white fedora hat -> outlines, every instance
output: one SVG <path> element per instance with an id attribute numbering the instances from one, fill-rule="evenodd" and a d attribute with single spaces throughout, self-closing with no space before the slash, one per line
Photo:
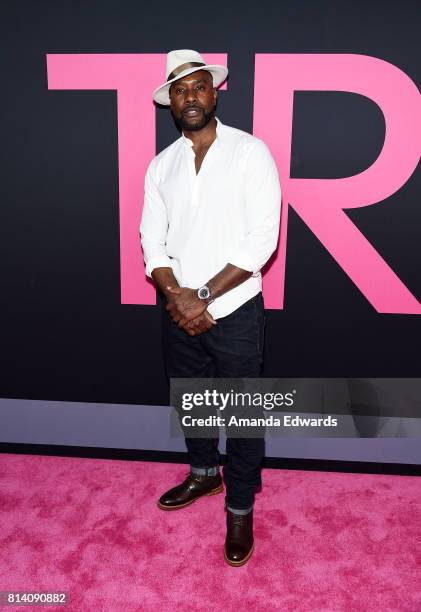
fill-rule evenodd
<path id="1" fill-rule="evenodd" d="M 164 105 L 170 105 L 169 90 L 171 83 L 198 70 L 207 70 L 213 75 L 213 87 L 218 87 L 226 78 L 228 74 L 228 69 L 221 65 L 208 65 L 200 54 L 193 50 L 185 49 L 171 51 L 167 54 L 166 77 L 166 82 L 153 91 L 153 100 L 158 103 Z"/>

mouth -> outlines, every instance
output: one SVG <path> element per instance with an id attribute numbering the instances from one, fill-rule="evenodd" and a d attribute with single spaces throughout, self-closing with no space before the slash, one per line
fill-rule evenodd
<path id="1" fill-rule="evenodd" d="M 198 108 L 194 107 L 196 108 L 190 108 L 184 111 L 183 110 L 183 115 L 189 117 L 195 117 L 199 115 L 202 111 L 203 110 Z"/>

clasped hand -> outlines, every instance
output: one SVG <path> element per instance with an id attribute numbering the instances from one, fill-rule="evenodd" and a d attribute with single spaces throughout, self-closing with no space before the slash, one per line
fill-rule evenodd
<path id="1" fill-rule="evenodd" d="M 200 334 L 208 330 L 217 323 L 207 310 L 207 303 L 197 297 L 197 290 L 183 287 L 174 287 L 168 286 L 167 290 L 172 296 L 166 305 L 166 309 L 175 323 L 178 324 L 178 328 L 183 328 L 188 334 L 192 336 Z"/>

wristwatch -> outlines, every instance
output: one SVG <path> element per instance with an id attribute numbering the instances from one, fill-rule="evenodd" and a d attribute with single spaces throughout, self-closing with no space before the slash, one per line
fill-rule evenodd
<path id="1" fill-rule="evenodd" d="M 215 300 L 211 298 L 211 292 L 208 286 L 204 285 L 205 286 L 200 287 L 197 292 L 198 298 L 202 300 L 207 302 L 209 304 L 213 302 Z"/>

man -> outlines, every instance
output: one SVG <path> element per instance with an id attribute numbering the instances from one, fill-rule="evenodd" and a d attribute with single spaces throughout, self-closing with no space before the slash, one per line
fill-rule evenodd
<path id="1" fill-rule="evenodd" d="M 169 107 L 182 135 L 150 162 L 145 179 L 145 198 L 140 230 L 147 275 L 153 279 L 162 297 L 163 337 L 166 371 L 169 378 L 201 378 L 209 376 L 229 378 L 258 377 L 261 371 L 265 321 L 260 270 L 276 248 L 279 230 L 281 191 L 276 165 L 265 142 L 245 132 L 225 125 L 215 115 L 218 94 L 217 89 L 229 72 L 224 66 L 207 65 L 198 52 L 184 49 L 169 52 L 167 58 L 166 82 L 154 91 L 153 100 Z M 225 560 L 232 566 L 243 565 L 251 556 L 253 549 L 253 508 L 255 491 L 261 484 L 261 462 L 264 455 L 264 438 L 227 438 L 226 450 L 227 458 L 223 473 L 226 489 L 227 530 L 224 551 Z M 219 467 L 218 439 L 186 438 L 191 471 L 185 480 L 162 495 L 157 505 L 164 510 L 182 509 L 202 496 L 222 492 L 223 488 Z"/>

